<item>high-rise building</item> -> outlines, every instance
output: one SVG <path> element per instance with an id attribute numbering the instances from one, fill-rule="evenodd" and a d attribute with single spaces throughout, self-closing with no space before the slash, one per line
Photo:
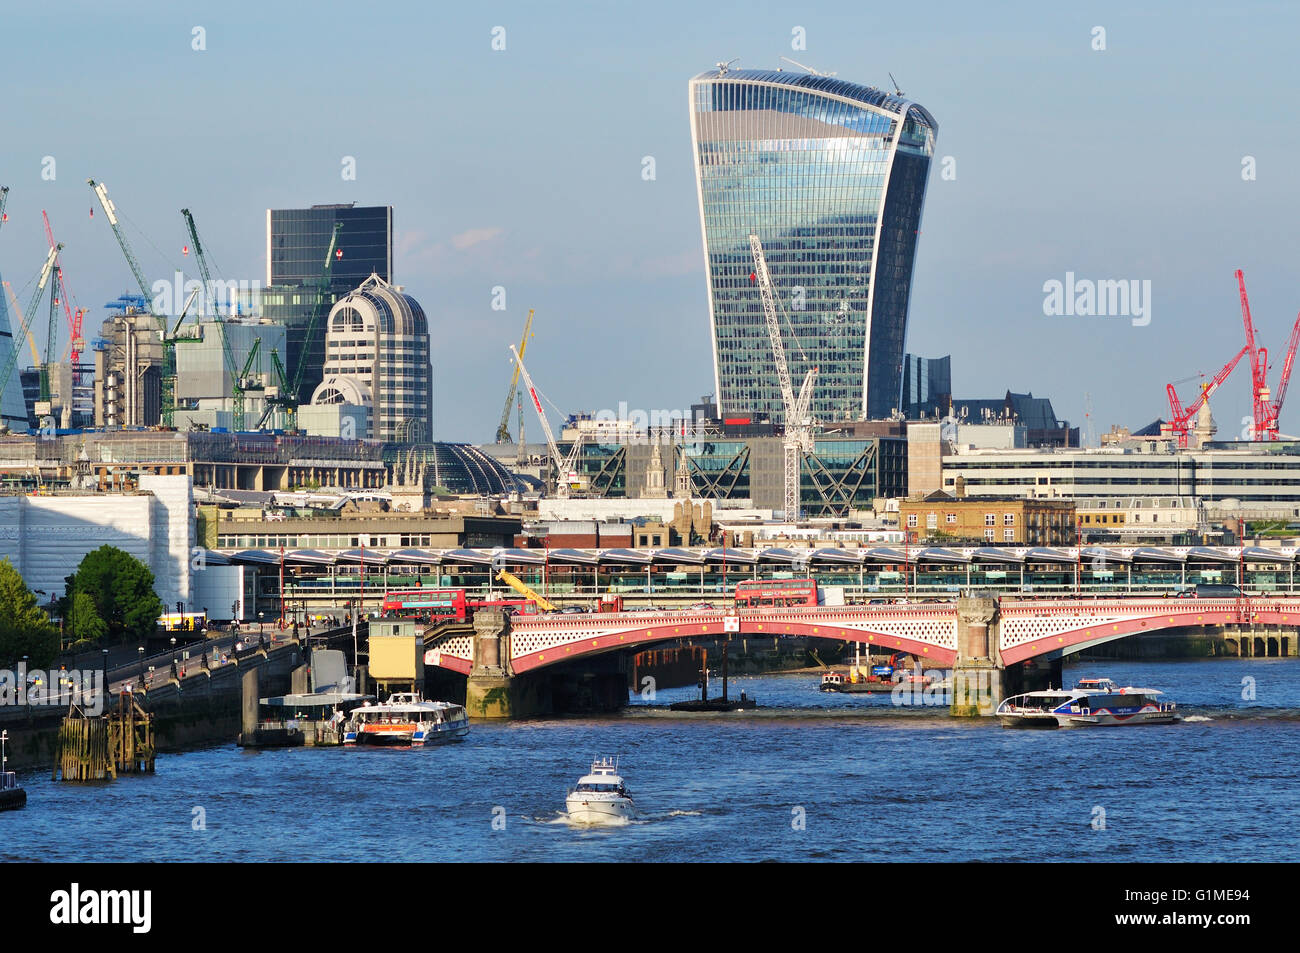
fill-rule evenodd
<path id="1" fill-rule="evenodd" d="M 260 300 L 261 315 L 286 325 L 288 355 L 281 355 L 291 380 L 305 349 L 307 352 L 299 397 L 304 403 L 322 379 L 325 359 L 324 320 L 333 304 L 375 273 L 385 281 L 392 281 L 392 206 L 357 207 L 351 203 L 267 211 L 267 283 Z M 336 223 L 342 223 L 327 288 L 321 289 L 325 260 Z M 320 322 L 313 342 L 307 345 L 308 327 L 320 301 Z"/>
<path id="2" fill-rule="evenodd" d="M 430 440 L 432 417 L 432 380 L 427 319 L 417 300 L 374 273 L 355 290 L 338 301 L 331 310 L 326 328 L 324 378 L 312 396 L 312 405 L 348 404 L 367 408 L 371 431 L 368 437 L 391 442 L 414 443 Z"/>
<path id="3" fill-rule="evenodd" d="M 906 418 L 913 419 L 947 413 L 952 397 L 951 370 L 951 355 L 940 358 L 924 358 L 911 354 L 906 354 L 904 362 L 902 400 L 900 408 Z"/>
<path id="4" fill-rule="evenodd" d="M 914 254 L 937 125 L 929 111 L 899 95 L 825 76 L 723 67 L 694 77 L 689 84 L 692 139 L 706 262 L 717 399 L 723 418 L 763 415 L 782 421 L 783 405 L 750 251 L 750 232 L 760 237 L 783 317 L 785 346 L 796 390 L 807 368 L 818 366 L 812 413 L 824 420 L 885 417 L 900 406 L 904 341 Z"/>

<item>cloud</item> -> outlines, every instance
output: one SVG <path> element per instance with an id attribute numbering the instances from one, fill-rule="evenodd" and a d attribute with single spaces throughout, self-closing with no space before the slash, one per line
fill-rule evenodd
<path id="1" fill-rule="evenodd" d="M 484 242 L 490 241 L 503 233 L 503 229 L 499 227 L 486 227 L 467 230 L 452 237 L 451 242 L 456 249 L 462 251 Z"/>

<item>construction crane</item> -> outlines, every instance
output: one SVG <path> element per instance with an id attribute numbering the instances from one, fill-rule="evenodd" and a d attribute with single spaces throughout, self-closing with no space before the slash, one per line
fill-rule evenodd
<path id="1" fill-rule="evenodd" d="M 557 612 L 557 607 L 514 575 L 503 569 L 498 572 L 496 578 L 518 592 L 544 612 Z"/>
<path id="2" fill-rule="evenodd" d="M 332 265 L 337 257 L 342 258 L 342 251 L 337 247 L 339 231 L 343 228 L 343 222 L 335 222 L 325 257 L 320 284 L 296 367 L 290 379 L 276 351 L 272 350 L 271 357 L 278 384 L 278 391 L 273 395 L 268 391 L 266 398 L 266 406 L 257 426 L 261 430 L 277 406 L 285 410 L 287 429 L 296 429 L 296 414 L 299 401 L 299 394 L 307 362 L 321 322 L 322 312 L 329 295 Z"/>
<path id="3" fill-rule="evenodd" d="M 114 203 L 109 199 L 104 183 L 97 183 L 92 179 L 87 179 L 88 184 L 98 199 L 140 290 L 141 294 L 147 303 L 151 314 L 155 314 L 152 305 L 153 298 L 141 267 L 131 249 L 118 220 Z"/>
<path id="4" fill-rule="evenodd" d="M 246 426 L 245 393 L 259 388 L 247 386 L 249 372 L 260 348 L 260 338 L 255 340 L 242 368 L 238 363 L 230 343 L 225 322 L 220 317 L 214 304 L 209 313 L 218 326 L 226 371 L 231 381 L 233 410 L 233 429 L 237 432 L 243 432 Z M 204 291 L 205 304 L 200 313 L 207 313 L 214 287 L 208 260 L 192 214 L 188 208 L 181 210 L 194 251 Z M 173 349 L 171 368 L 175 370 L 175 358 Z"/>
<path id="5" fill-rule="evenodd" d="M 1277 439 L 1279 435 L 1279 419 L 1284 402 L 1293 368 L 1298 345 L 1300 345 L 1300 313 L 1297 318 L 1292 330 L 1277 389 L 1277 395 L 1268 406 L 1267 439 Z"/>
<path id="6" fill-rule="evenodd" d="M 55 363 L 54 348 L 57 338 L 57 321 L 58 303 L 62 302 L 70 337 L 69 352 L 71 357 L 70 380 L 74 385 L 78 383 L 77 370 L 84 343 L 81 336 L 83 309 L 77 308 L 74 313 L 67 288 L 61 260 L 56 257 L 50 303 L 50 313 L 47 334 L 45 359 L 40 364 L 40 400 L 47 401 L 51 399 L 50 378 L 50 366 Z M 56 244 L 46 210 L 42 209 L 42 217 L 48 245 L 53 248 Z M 70 406 L 72 394 L 61 395 Z"/>
<path id="7" fill-rule="evenodd" d="M 818 370 L 815 366 L 807 371 L 798 396 L 794 394 L 780 327 L 771 279 L 760 239 L 752 232 L 749 237 L 754 266 L 754 275 L 758 283 L 784 407 L 785 425 L 785 437 L 783 441 L 785 519 L 798 520 L 800 510 L 800 486 L 803 454 L 814 450 L 813 422 L 809 412 L 813 386 Z"/>
<path id="8" fill-rule="evenodd" d="M 1184 409 L 1178 397 L 1174 383 L 1167 385 L 1167 392 L 1170 408 L 1171 419 L 1161 430 L 1168 435 L 1177 437 L 1178 447 L 1187 447 L 1191 423 L 1201 408 L 1209 398 L 1228 377 L 1242 357 L 1248 353 L 1250 347 L 1244 346 L 1232 360 L 1228 362 L 1210 382 L 1201 384 L 1201 392 L 1195 400 Z"/>
<path id="9" fill-rule="evenodd" d="M 510 349 L 537 413 L 548 444 L 552 462 L 556 470 L 556 496 L 566 499 L 572 490 L 586 490 L 586 478 L 577 472 L 577 461 L 581 451 L 582 439 L 581 433 L 574 441 L 567 457 L 561 456 L 554 435 L 531 378 L 516 348 L 511 344 Z"/>
<path id="10" fill-rule="evenodd" d="M 517 363 L 512 374 L 509 388 L 503 411 L 496 434 L 496 442 L 501 443 L 511 443 L 511 436 L 508 429 L 508 420 L 515 398 L 519 376 L 519 368 Z M 526 346 L 531 336 L 531 327 L 534 315 L 534 310 L 530 309 L 527 316 L 523 333 L 518 350 L 518 354 L 521 359 L 526 350 Z"/>
<path id="11" fill-rule="evenodd" d="M 34 313 L 52 273 L 55 261 L 64 245 L 58 244 L 50 249 L 41 270 L 38 282 L 28 307 L 18 315 L 24 333 L 30 333 L 25 315 Z M 0 373 L 0 396 L 4 393 L 17 362 L 18 348 L 11 345 L 10 352 Z M 17 334 L 13 336 L 15 345 Z"/>
<path id="12" fill-rule="evenodd" d="M 1278 420 L 1285 396 L 1293 366 L 1297 346 L 1300 342 L 1300 315 L 1292 331 L 1279 382 L 1277 399 L 1273 400 L 1267 382 L 1268 360 L 1267 348 L 1255 346 L 1255 331 L 1242 271 L 1238 269 L 1235 273 L 1238 285 L 1247 347 L 1251 356 L 1252 382 L 1253 440 L 1277 440 L 1279 433 Z"/>

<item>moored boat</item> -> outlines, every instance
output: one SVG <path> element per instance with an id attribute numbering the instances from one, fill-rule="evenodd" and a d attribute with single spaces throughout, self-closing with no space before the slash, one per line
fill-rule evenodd
<path id="1" fill-rule="evenodd" d="M 1107 727 L 1149 724 L 1169 724 L 1180 720 L 1175 703 L 1160 700 L 1163 693 L 1155 689 L 1118 686 L 1112 679 L 1080 679 L 1073 689 L 1050 689 L 1025 693 L 1008 698 L 999 705 L 996 714 L 1004 727 L 1079 727 L 1098 726 Z"/>
<path id="2" fill-rule="evenodd" d="M 7 771 L 7 744 L 8 738 L 7 731 L 2 731 L 0 735 L 0 810 L 10 810 L 23 808 L 26 804 L 26 791 L 18 784 L 15 772 Z"/>
<path id="3" fill-rule="evenodd" d="M 463 706 L 447 702 L 423 700 L 418 693 L 393 693 L 386 703 L 374 705 L 367 704 L 354 709 L 344 729 L 343 744 L 357 744 L 416 746 L 454 741 L 464 737 L 469 731 L 468 715 Z"/>

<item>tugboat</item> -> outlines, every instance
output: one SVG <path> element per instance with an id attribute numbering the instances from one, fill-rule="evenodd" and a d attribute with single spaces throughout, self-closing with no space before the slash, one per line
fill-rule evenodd
<path id="1" fill-rule="evenodd" d="M 358 744 L 419 746 L 458 740 L 469 732 L 468 715 L 463 706 L 447 702 L 423 700 L 418 693 L 392 693 L 386 703 L 375 705 L 366 704 L 353 710 L 351 717 L 344 729 L 343 744 L 348 745 Z"/>
<path id="2" fill-rule="evenodd" d="M 2 731 L 0 735 L 0 810 L 11 810 L 24 808 L 26 804 L 26 791 L 18 784 L 15 772 L 7 771 L 7 759 L 6 746 L 8 738 L 7 731 Z"/>
<path id="3" fill-rule="evenodd" d="M 571 822 L 581 824 L 626 824 L 635 812 L 634 802 L 625 785 L 624 780 L 618 773 L 617 761 L 607 758 L 595 760 L 591 766 L 590 773 L 580 778 L 576 786 L 567 794 L 566 809 Z"/>
<path id="4" fill-rule="evenodd" d="M 1174 723 L 1180 720 L 1175 703 L 1160 701 L 1161 692 L 1154 689 L 1119 686 L 1110 679 L 1080 679 L 1073 690 L 1051 689 L 1026 693 L 1005 699 L 995 712 L 1004 727 L 1055 727 L 1119 726 Z"/>

